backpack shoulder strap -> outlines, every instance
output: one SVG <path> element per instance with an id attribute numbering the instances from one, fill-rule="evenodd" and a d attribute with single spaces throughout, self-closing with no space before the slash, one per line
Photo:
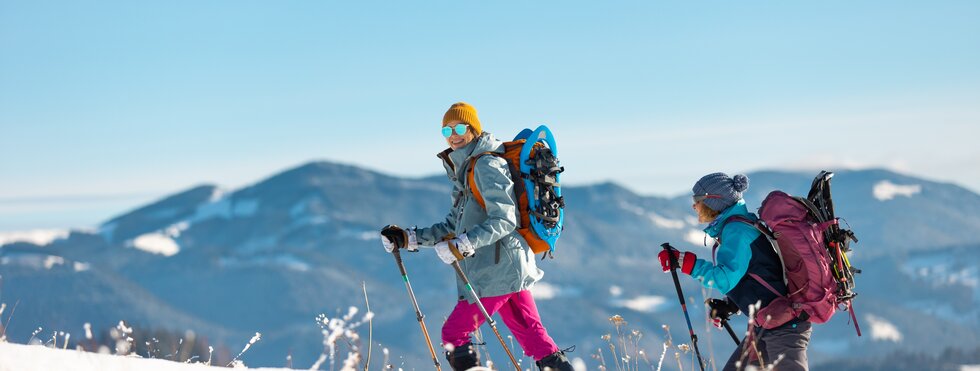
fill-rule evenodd
<path id="1" fill-rule="evenodd" d="M 721 222 L 721 227 L 717 238 L 720 243 L 721 237 L 725 228 L 731 222 L 739 222 L 750 226 L 756 229 L 761 233 L 766 234 L 766 232 L 761 227 L 756 224 L 759 224 L 745 217 L 740 215 L 735 215 L 727 218 Z"/>
<path id="2" fill-rule="evenodd" d="M 722 230 L 729 222 L 733 221 L 740 222 L 754 226 L 755 224 L 753 221 L 743 216 L 739 215 L 734 215 L 727 218 L 723 221 L 722 222 Z"/>
<path id="3" fill-rule="evenodd" d="M 499 153 L 488 151 L 489 152 L 484 152 L 472 157 L 470 161 L 469 168 L 467 169 L 466 184 L 470 190 L 478 204 L 485 209 L 486 209 L 485 201 L 476 184 L 475 179 L 475 168 L 477 160 L 486 155 L 500 156 Z"/>
<path id="4" fill-rule="evenodd" d="M 761 233 L 760 234 L 766 238 L 779 260 L 782 267 L 785 267 L 785 263 L 776 238 L 774 233 L 766 226 L 759 221 L 754 222 L 749 219 L 739 215 L 730 217 L 722 222 L 722 231 L 729 221 L 734 221 L 743 223 L 751 226 Z M 773 292 L 779 294 L 757 276 L 753 275 L 755 279 L 761 283 Z M 784 283 L 788 283 L 788 278 L 784 268 L 782 274 Z M 713 249 L 712 255 L 714 256 L 717 245 Z"/>
<path id="5" fill-rule="evenodd" d="M 757 228 L 753 222 L 747 218 L 743 217 L 739 215 L 734 215 L 736 216 L 731 216 L 721 221 L 721 225 L 720 230 L 714 244 L 712 248 L 712 257 L 714 262 L 716 251 L 720 247 L 722 240 L 722 235 L 725 228 L 729 222 L 734 221 L 743 223 Z"/>
<path id="6" fill-rule="evenodd" d="M 763 225 L 758 221 L 752 221 L 752 220 L 740 215 L 736 215 L 728 218 L 722 222 L 721 230 L 723 231 L 727 224 L 732 221 L 739 222 L 746 224 L 754 228 L 769 239 L 771 242 L 775 240 L 773 234 L 768 227 Z M 721 235 L 719 232 L 719 238 Z"/>

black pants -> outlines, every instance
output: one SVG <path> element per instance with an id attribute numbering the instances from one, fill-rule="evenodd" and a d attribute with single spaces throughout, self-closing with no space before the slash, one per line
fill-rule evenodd
<path id="1" fill-rule="evenodd" d="M 760 327 L 754 327 L 756 348 L 761 355 L 766 366 L 770 366 L 775 362 L 775 371 L 808 371 L 808 362 L 806 352 L 812 331 L 810 322 L 804 321 L 794 324 L 788 324 L 775 329 L 767 330 Z M 722 371 L 737 371 L 744 370 L 749 363 L 750 352 L 755 352 L 749 343 L 743 341 L 741 346 L 735 350 L 725 365 Z M 738 368 L 735 365 L 740 361 Z"/>

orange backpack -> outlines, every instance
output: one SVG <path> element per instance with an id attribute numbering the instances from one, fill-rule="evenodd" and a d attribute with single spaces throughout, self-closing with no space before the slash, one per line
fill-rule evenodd
<path id="1" fill-rule="evenodd" d="M 555 243 L 563 227 L 563 218 L 564 200 L 561 196 L 559 175 L 564 169 L 557 161 L 553 137 L 546 127 L 542 126 L 534 133 L 546 132 L 546 138 L 528 144 L 528 138 L 538 136 L 530 134 L 531 130 L 525 129 L 514 141 L 504 142 L 504 153 L 486 152 L 476 155 L 471 159 L 467 173 L 467 185 L 477 202 L 486 210 L 485 202 L 479 190 L 475 185 L 474 168 L 477 160 L 485 155 L 493 155 L 506 160 L 514 186 L 514 193 L 517 202 L 518 222 L 517 230 L 535 254 L 544 253 L 553 257 Z M 522 152 L 526 151 L 527 160 L 522 161 Z M 530 194 L 527 189 L 533 189 Z"/>

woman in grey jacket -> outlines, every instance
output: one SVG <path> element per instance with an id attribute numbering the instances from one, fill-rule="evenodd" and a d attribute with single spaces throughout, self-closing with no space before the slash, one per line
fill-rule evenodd
<path id="1" fill-rule="evenodd" d="M 445 220 L 429 227 L 405 230 L 408 251 L 414 250 L 421 246 L 431 246 L 447 265 L 457 261 L 444 239 L 449 236 L 465 258 L 458 262 L 489 314 L 499 313 L 504 323 L 511 331 L 527 355 L 535 359 L 539 368 L 569 371 L 573 368 L 544 328 L 529 288 L 544 275 L 536 266 L 533 252 L 517 231 L 518 211 L 509 168 L 505 160 L 495 156 L 480 156 L 475 163 L 470 160 L 486 152 L 504 153 L 503 144 L 488 133 L 483 131 L 475 109 L 471 105 L 461 102 L 452 105 L 445 114 L 442 123 L 442 132 L 450 148 L 438 154 L 453 185 L 452 198 L 453 205 Z M 458 303 L 442 327 L 442 342 L 447 351 L 446 355 L 453 370 L 465 370 L 480 364 L 472 345 L 470 336 L 485 320 L 473 298 L 468 296 L 461 280 L 457 279 Z M 478 203 L 467 184 L 467 172 L 471 162 L 474 166 L 474 181 L 485 202 L 485 208 Z M 387 251 L 391 252 L 394 247 L 389 238 L 381 237 Z"/>

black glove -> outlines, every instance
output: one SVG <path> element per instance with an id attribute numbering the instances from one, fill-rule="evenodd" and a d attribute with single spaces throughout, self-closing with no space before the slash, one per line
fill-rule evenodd
<path id="1" fill-rule="evenodd" d="M 709 308 L 709 316 L 712 320 L 714 325 L 720 328 L 722 325 L 722 321 L 726 321 L 734 314 L 738 313 L 740 310 L 733 302 L 726 297 L 725 299 L 708 299 L 706 302 Z"/>
<path id="2" fill-rule="evenodd" d="M 391 252 L 396 248 L 403 248 L 409 251 L 418 251 L 418 246 L 415 240 L 415 234 L 414 230 L 406 230 L 401 228 L 396 225 L 386 225 L 381 231 L 382 241 L 386 251 Z"/>

